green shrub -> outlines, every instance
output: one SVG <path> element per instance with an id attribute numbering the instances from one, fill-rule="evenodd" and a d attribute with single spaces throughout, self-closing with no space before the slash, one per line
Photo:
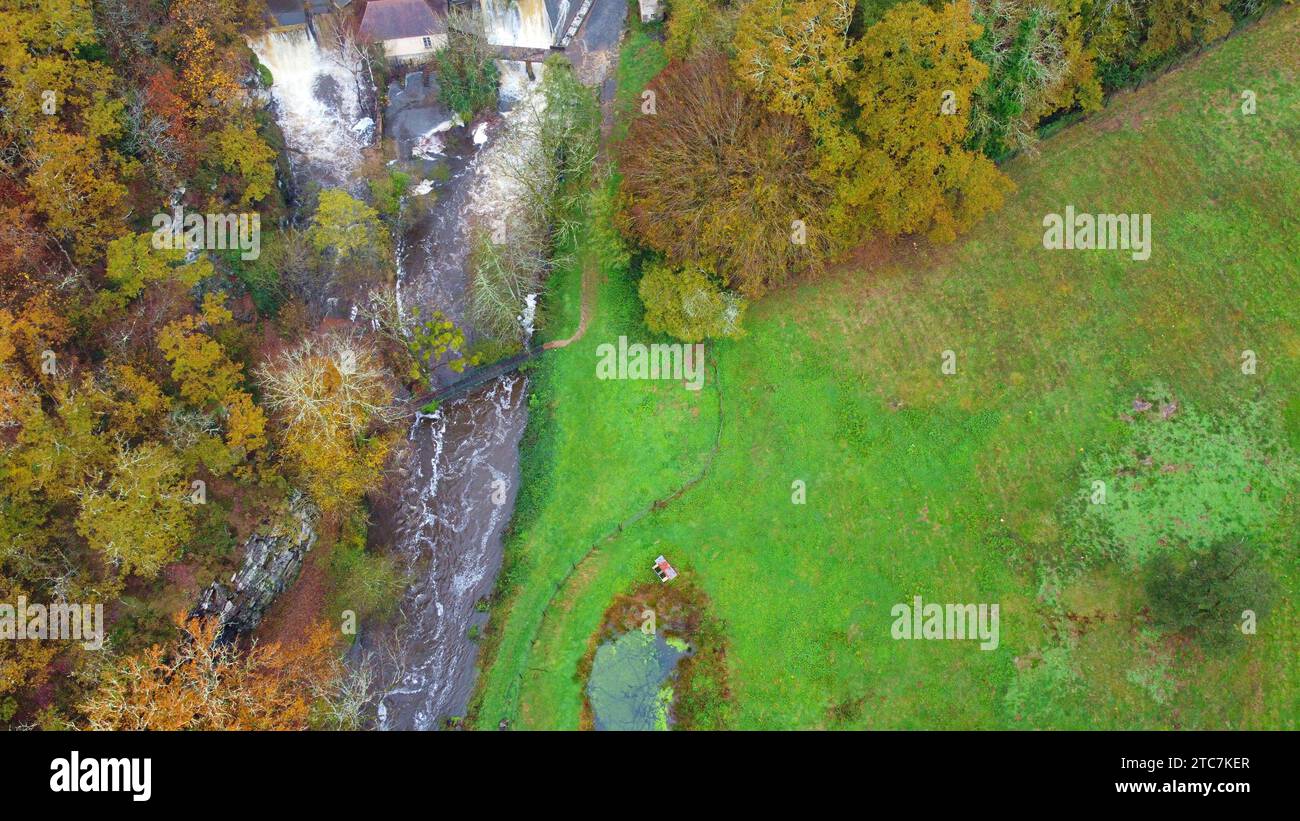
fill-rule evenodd
<path id="1" fill-rule="evenodd" d="M 242 260 L 238 250 L 227 250 L 213 252 L 222 259 L 250 295 L 259 314 L 269 317 L 276 315 L 286 298 L 279 271 L 275 262 L 278 257 L 278 235 L 273 232 L 263 232 L 261 253 L 256 259 Z"/>
<path id="2" fill-rule="evenodd" d="M 380 215 L 390 220 L 398 219 L 401 210 L 402 198 L 410 188 L 411 177 L 407 173 L 393 169 L 388 169 L 378 178 L 367 181 L 374 204 Z"/>
<path id="3" fill-rule="evenodd" d="M 1208 551 L 1187 558 L 1166 553 L 1157 555 L 1148 566 L 1146 589 L 1153 617 L 1157 625 L 1172 631 L 1190 633 L 1210 649 L 1222 650 L 1241 643 L 1244 636 L 1241 627 L 1245 611 L 1250 611 L 1256 619 L 1264 618 L 1271 609 L 1277 586 L 1260 560 L 1258 549 L 1239 538 L 1215 543 Z"/>
<path id="4" fill-rule="evenodd" d="M 734 338 L 743 335 L 742 323 L 746 302 L 742 297 L 722 289 L 706 269 L 698 265 L 677 266 L 664 263 L 652 263 L 647 268 L 638 288 L 645 310 L 645 323 L 650 330 L 668 334 L 684 342 L 697 342 L 712 338 L 727 337 Z"/>
<path id="5" fill-rule="evenodd" d="M 345 520 L 330 558 L 329 571 L 334 584 L 333 607 L 334 615 L 347 610 L 355 612 L 359 622 L 373 619 L 386 620 L 394 614 L 405 585 L 405 579 L 401 567 L 389 557 L 366 551 L 368 523 L 365 508 L 358 508 Z"/>
<path id="6" fill-rule="evenodd" d="M 469 346 L 465 353 L 479 365 L 489 365 L 509 358 L 523 351 L 523 345 L 517 340 L 510 339 L 502 340 L 482 337 Z"/>
<path id="7" fill-rule="evenodd" d="M 486 42 L 481 15 L 454 10 L 448 14 L 448 43 L 433 55 L 433 64 L 437 77 L 441 102 L 459 115 L 462 120 L 468 121 L 478 112 L 495 108 L 497 103 L 499 70 L 494 59 L 494 51 Z"/>

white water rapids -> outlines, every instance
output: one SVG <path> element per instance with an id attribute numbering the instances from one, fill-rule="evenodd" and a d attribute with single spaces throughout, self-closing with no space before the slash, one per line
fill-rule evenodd
<path id="1" fill-rule="evenodd" d="M 468 631 L 486 620 L 475 604 L 492 590 L 501 563 L 503 531 L 513 509 L 518 480 L 518 446 L 527 415 L 525 377 L 509 373 L 416 419 L 409 429 L 407 446 L 392 462 L 396 492 L 374 508 L 374 537 L 407 564 L 408 580 L 398 624 L 378 628 L 363 624 L 352 662 L 376 667 L 376 725 L 382 729 L 435 729 L 448 717 L 462 714 L 473 690 L 477 644 Z M 521 199 L 514 167 L 534 149 L 527 136 L 536 129 L 514 127 L 534 114 L 539 65 L 530 78 L 522 64 L 502 63 L 504 116 L 481 121 L 466 135 L 450 133 L 465 126 L 458 121 L 442 123 L 450 114 L 416 100 L 428 119 L 410 119 L 420 125 L 411 142 L 423 149 L 413 162 L 447 162 L 450 173 L 445 182 L 420 184 L 418 196 L 435 196 L 431 209 L 398 239 L 398 293 L 401 304 L 442 311 L 463 327 L 468 290 L 468 225 L 490 225 L 509 241 L 512 211 Z M 361 188 L 362 150 L 373 138 L 359 99 L 357 76 L 332 47 L 322 47 L 304 30 L 281 30 L 250 44 L 272 75 L 276 118 L 284 135 L 296 179 L 329 187 Z M 393 116 L 391 104 L 385 126 L 399 135 L 404 119 Z M 535 297 L 521 307 L 521 321 L 531 326 Z"/>
<path id="2" fill-rule="evenodd" d="M 358 96 L 359 65 L 335 49 L 324 50 L 304 28 L 270 32 L 250 44 L 258 59 L 272 74 L 271 94 L 275 101 L 277 117 L 290 152 L 290 162 L 296 172 L 328 185 L 348 187 L 353 182 L 362 157 L 361 150 L 370 140 L 373 121 L 366 127 L 357 127 L 365 123 Z"/>
<path id="3" fill-rule="evenodd" d="M 517 450 L 526 417 L 524 377 L 512 373 L 414 423 L 408 435 L 408 451 L 401 468 L 407 473 L 391 540 L 407 561 L 411 583 L 402 605 L 403 622 L 393 636 L 392 650 L 386 654 L 385 685 L 378 705 L 377 728 L 426 730 L 439 728 L 441 720 L 462 712 L 473 690 L 477 644 L 467 635 L 471 624 L 482 624 L 475 603 L 492 590 L 501 562 L 501 535 L 513 507 L 517 481 Z"/>

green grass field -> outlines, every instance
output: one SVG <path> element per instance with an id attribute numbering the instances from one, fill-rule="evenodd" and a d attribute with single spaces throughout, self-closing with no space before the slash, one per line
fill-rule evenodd
<path id="1" fill-rule="evenodd" d="M 1119 435 L 1118 413 L 1141 389 L 1159 380 L 1200 409 L 1216 412 L 1242 396 L 1295 406 L 1300 369 L 1300 155 L 1299 8 L 1284 8 L 1183 67 L 1045 141 L 1039 154 L 1005 166 L 1020 190 L 970 235 L 943 249 L 905 243 L 864 251 L 860 260 L 821 280 L 774 294 L 750 309 L 747 338 L 711 346 L 708 387 L 697 394 L 672 383 L 597 381 L 595 347 L 623 335 L 646 342 L 630 266 L 611 251 L 607 209 L 598 208 L 573 265 L 551 281 L 551 335 L 565 337 L 577 323 L 581 267 L 598 264 L 604 274 L 591 326 L 582 341 L 547 355 L 536 370 L 522 492 L 508 551 L 505 599 L 496 606 L 475 713 L 479 726 L 577 727 L 584 685 L 575 672 L 613 596 L 652 579 L 650 561 L 663 552 L 710 597 L 713 614 L 726 626 L 732 725 L 743 728 L 856 727 L 1295 728 L 1300 725 L 1298 502 L 1261 539 L 1282 591 L 1274 611 L 1242 651 L 1218 658 L 1142 637 L 1140 580 L 1122 568 L 1105 564 L 1070 582 L 1059 598 L 1067 612 L 1095 617 L 1070 646 L 1071 684 L 1038 699 L 1056 639 L 1039 591 L 1035 560 L 1061 542 L 1060 504 L 1078 491 L 1080 461 Z M 937 602 L 1000 602 L 1001 647 L 986 653 L 970 642 L 899 642 L 890 637 L 890 607 L 915 595 Z M 1081 211 L 1151 213 L 1155 247 L 1149 262 L 1134 262 L 1125 252 L 1043 250 L 1042 218 L 1071 204 Z M 653 46 L 634 34 L 621 66 L 620 87 L 635 90 L 658 68 Z M 1245 117 L 1239 110 L 1242 89 L 1256 92 L 1259 112 Z M 1257 375 L 1239 371 L 1244 348 L 1258 353 Z M 957 353 L 957 375 L 939 373 L 944 349 Z M 807 504 L 791 504 L 793 481 L 806 482 Z M 659 508 L 653 506 L 702 473 L 704 479 Z"/>

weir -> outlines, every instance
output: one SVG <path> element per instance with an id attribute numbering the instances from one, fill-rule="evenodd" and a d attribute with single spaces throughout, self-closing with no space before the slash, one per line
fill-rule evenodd
<path id="1" fill-rule="evenodd" d="M 574 0 L 479 0 L 486 27 L 489 42 L 494 45 L 513 48 L 536 49 L 546 49 L 567 44 L 570 25 L 574 18 L 579 3 Z"/>
<path id="2" fill-rule="evenodd" d="M 267 17 L 271 30 L 285 31 L 297 29 L 305 29 L 313 35 L 313 17 L 327 15 L 350 6 L 351 0 L 267 0 Z"/>
<path id="3" fill-rule="evenodd" d="M 250 44 L 260 63 L 270 71 L 272 79 L 270 93 L 274 101 L 276 117 L 285 136 L 295 177 L 315 180 L 330 186 L 350 187 L 356 184 L 355 171 L 361 160 L 361 150 L 369 141 L 371 134 L 363 127 L 366 121 L 361 102 L 362 66 L 357 63 L 357 55 L 343 52 L 330 42 L 329 33 L 334 30 L 334 16 L 325 13 L 311 14 L 308 6 L 300 14 L 300 22 L 274 28 Z M 298 0 L 272 0 L 272 3 L 291 4 Z"/>

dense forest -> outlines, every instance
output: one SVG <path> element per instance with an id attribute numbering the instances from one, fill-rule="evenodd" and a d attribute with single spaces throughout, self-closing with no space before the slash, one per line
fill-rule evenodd
<path id="1" fill-rule="evenodd" d="M 689 340 L 736 334 L 738 305 L 796 277 L 819 271 L 839 255 L 876 237 L 923 235 L 936 243 L 950 242 L 1001 203 L 1011 184 L 994 164 L 1016 153 L 1033 151 L 1041 129 L 1102 108 L 1106 95 L 1142 82 L 1265 10 L 1265 0 L 1151 0 L 1041 0 L 975 0 L 969 3 L 824 0 L 727 2 L 672 0 L 666 25 L 666 52 L 674 61 L 652 84 L 647 102 L 660 116 L 636 118 L 623 152 L 625 222 L 631 238 L 663 258 L 642 281 L 649 327 Z M 710 308 L 684 310 L 687 298 Z M 707 304 L 692 296 L 702 292 L 714 295 Z"/>

